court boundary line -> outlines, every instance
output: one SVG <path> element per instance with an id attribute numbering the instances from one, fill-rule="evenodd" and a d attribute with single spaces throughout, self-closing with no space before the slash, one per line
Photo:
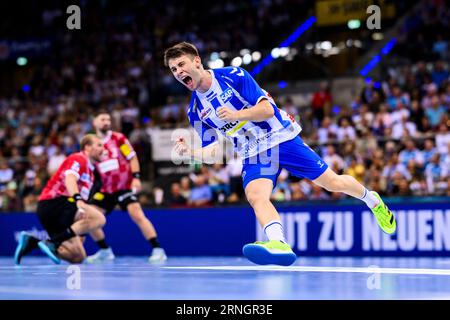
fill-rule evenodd
<path id="1" fill-rule="evenodd" d="M 418 275 L 433 275 L 450 276 L 450 270 L 446 269 L 430 269 L 408 268 L 397 268 L 375 267 L 374 266 L 368 267 L 331 267 L 309 266 L 292 266 L 288 267 L 274 266 L 167 266 L 161 268 L 176 270 L 200 270 L 223 271 L 259 271 L 290 272 L 322 272 L 345 273 L 355 273 L 386 274 Z"/>

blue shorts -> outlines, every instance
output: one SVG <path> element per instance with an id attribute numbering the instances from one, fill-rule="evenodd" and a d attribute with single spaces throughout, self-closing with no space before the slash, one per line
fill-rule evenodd
<path id="1" fill-rule="evenodd" d="M 255 179 L 264 178 L 272 180 L 275 187 L 278 176 L 283 168 L 295 176 L 302 178 L 306 178 L 313 180 L 319 177 L 329 166 L 322 160 L 320 156 L 307 145 L 303 141 L 298 135 L 295 139 L 289 140 L 278 145 L 253 157 L 248 158 L 243 160 L 243 168 L 242 173 L 244 190 L 248 183 Z"/>

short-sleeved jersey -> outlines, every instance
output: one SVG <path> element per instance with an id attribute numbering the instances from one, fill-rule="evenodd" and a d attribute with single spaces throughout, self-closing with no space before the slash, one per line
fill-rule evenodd
<path id="1" fill-rule="evenodd" d="M 102 182 L 101 192 L 112 193 L 122 190 L 130 189 L 132 180 L 133 178 L 131 170 L 130 161 L 136 154 L 132 146 L 126 137 L 122 133 L 109 131 L 103 141 L 105 151 L 102 158 L 102 161 L 96 164 L 97 169 L 100 174 Z"/>
<path id="2" fill-rule="evenodd" d="M 243 159 L 248 158 L 288 140 L 295 138 L 301 132 L 301 128 L 294 118 L 278 108 L 270 95 L 258 85 L 248 72 L 241 68 L 235 67 L 227 67 L 209 70 L 212 76 L 212 85 L 206 93 L 193 92 L 188 112 L 189 121 L 199 135 L 202 142 L 202 148 L 218 141 L 217 136 L 218 132 L 233 142 L 235 149 Z M 263 99 L 267 100 L 274 109 L 274 116 L 264 121 L 235 121 L 229 122 L 219 119 L 216 110 L 224 105 L 232 110 L 240 110 L 253 107 Z"/>
<path id="3" fill-rule="evenodd" d="M 71 174 L 77 178 L 77 183 L 80 194 L 84 200 L 88 200 L 90 190 L 94 181 L 94 165 L 89 160 L 86 154 L 79 152 L 71 155 L 65 159 L 56 172 L 47 183 L 40 196 L 38 201 L 44 200 L 48 200 L 63 196 L 68 197 L 72 196 L 68 192 L 65 183 L 65 179 L 66 175 Z"/>

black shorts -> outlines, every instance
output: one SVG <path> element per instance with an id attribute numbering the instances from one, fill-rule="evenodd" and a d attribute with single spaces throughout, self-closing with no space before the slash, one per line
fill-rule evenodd
<path id="1" fill-rule="evenodd" d="M 109 214 L 118 204 L 122 210 L 127 212 L 127 207 L 129 204 L 138 202 L 138 197 L 133 191 L 129 190 L 122 190 L 112 193 L 105 193 L 97 192 L 93 194 L 89 200 L 89 204 L 95 205 L 105 210 L 105 214 Z"/>
<path id="2" fill-rule="evenodd" d="M 64 196 L 48 200 L 43 200 L 38 202 L 37 210 L 37 214 L 40 222 L 47 232 L 51 238 L 52 237 L 62 232 L 71 226 L 74 222 L 75 217 L 78 210 L 75 202 L 71 202 L 68 197 L 62 197 Z"/>

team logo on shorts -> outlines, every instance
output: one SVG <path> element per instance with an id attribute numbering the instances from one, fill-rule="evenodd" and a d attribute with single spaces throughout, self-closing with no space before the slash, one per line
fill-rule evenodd
<path id="1" fill-rule="evenodd" d="M 320 169 L 321 168 L 324 166 L 324 162 L 320 160 L 316 163 L 319 165 Z"/>

